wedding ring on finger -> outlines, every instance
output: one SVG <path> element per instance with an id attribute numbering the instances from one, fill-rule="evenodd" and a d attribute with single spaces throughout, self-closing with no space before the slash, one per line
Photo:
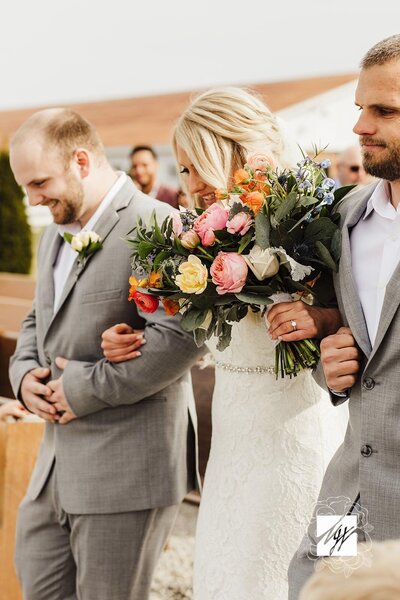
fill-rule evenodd
<path id="1" fill-rule="evenodd" d="M 293 329 L 293 331 L 296 331 L 297 329 L 297 322 L 295 320 L 291 320 L 291 322 L 290 323 Z"/>

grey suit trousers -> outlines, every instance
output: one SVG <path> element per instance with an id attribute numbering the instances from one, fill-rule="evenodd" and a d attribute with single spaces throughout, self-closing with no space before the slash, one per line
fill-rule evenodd
<path id="1" fill-rule="evenodd" d="M 78 515 L 66 513 L 61 506 L 57 490 L 55 469 L 54 468 L 45 487 L 38 499 L 32 500 L 27 496 L 21 504 L 18 515 L 15 560 L 24 600 L 146 600 L 149 595 L 152 577 L 155 565 L 173 525 L 178 511 L 178 505 L 153 509 L 112 514 L 100 514 Z M 115 556 L 121 556 L 121 561 L 115 561 Z"/>

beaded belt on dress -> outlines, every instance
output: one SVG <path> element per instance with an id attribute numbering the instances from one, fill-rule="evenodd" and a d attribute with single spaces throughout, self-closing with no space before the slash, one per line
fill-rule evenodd
<path id="1" fill-rule="evenodd" d="M 273 367 L 255 366 L 257 367 L 242 367 L 229 363 L 225 363 L 218 361 L 215 362 L 215 367 L 223 369 L 227 371 L 238 373 L 255 374 L 263 374 L 267 373 L 271 374 L 275 374 L 275 368 Z"/>

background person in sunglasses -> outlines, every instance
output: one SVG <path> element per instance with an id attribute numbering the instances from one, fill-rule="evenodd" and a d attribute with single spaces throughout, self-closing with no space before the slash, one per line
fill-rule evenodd
<path id="1" fill-rule="evenodd" d="M 338 157 L 337 166 L 337 183 L 338 187 L 348 185 L 352 185 L 356 184 L 360 186 L 365 185 L 372 182 L 373 178 L 364 170 L 360 148 L 357 144 L 356 146 L 351 146 L 342 151 Z"/>

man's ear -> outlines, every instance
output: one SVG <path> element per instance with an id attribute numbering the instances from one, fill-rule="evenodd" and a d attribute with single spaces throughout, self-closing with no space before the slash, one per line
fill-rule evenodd
<path id="1" fill-rule="evenodd" d="M 84 148 L 79 148 L 74 152 L 73 161 L 78 167 L 81 178 L 85 178 L 89 175 L 90 167 L 90 157 L 88 151 Z"/>

